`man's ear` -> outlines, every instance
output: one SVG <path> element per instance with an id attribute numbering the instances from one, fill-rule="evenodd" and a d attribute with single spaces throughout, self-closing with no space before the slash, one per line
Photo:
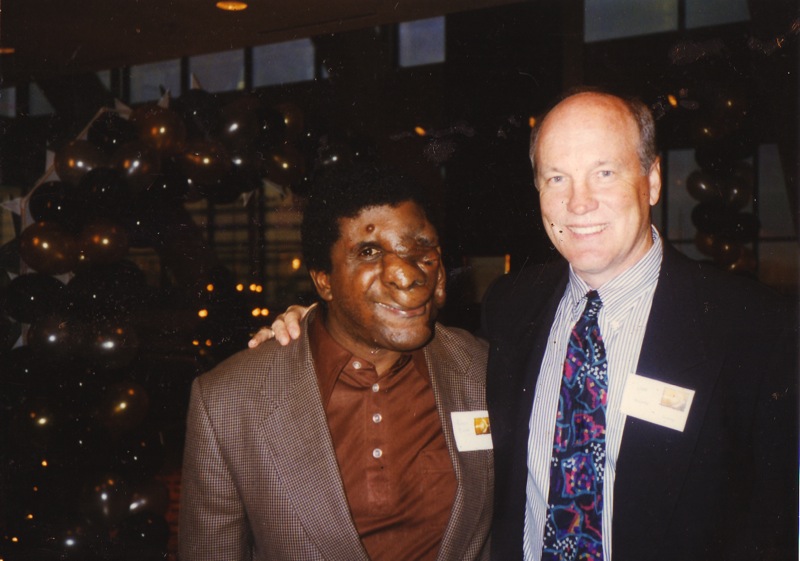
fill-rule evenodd
<path id="1" fill-rule="evenodd" d="M 434 303 L 439 310 L 444 307 L 446 299 L 446 271 L 444 265 L 441 261 L 441 254 L 439 257 L 440 261 L 440 265 L 438 273 L 434 295 Z"/>
<path id="2" fill-rule="evenodd" d="M 660 199 L 662 184 L 660 158 L 656 157 L 655 161 L 654 161 L 648 174 L 648 180 L 649 188 L 648 197 L 650 206 L 654 206 Z"/>
<path id="3" fill-rule="evenodd" d="M 333 298 L 330 279 L 330 274 L 326 272 L 317 270 L 313 270 L 309 272 L 318 294 L 323 301 L 330 302 Z"/>

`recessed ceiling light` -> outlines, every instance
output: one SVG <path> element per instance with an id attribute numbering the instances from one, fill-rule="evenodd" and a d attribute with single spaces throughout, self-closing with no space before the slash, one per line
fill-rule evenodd
<path id="1" fill-rule="evenodd" d="M 240 11 L 245 9 L 248 7 L 247 3 L 238 1 L 219 1 L 216 3 L 216 7 L 222 10 L 229 11 Z"/>

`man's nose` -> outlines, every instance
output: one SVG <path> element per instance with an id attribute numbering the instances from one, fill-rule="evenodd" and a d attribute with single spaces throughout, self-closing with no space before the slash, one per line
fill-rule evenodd
<path id="1" fill-rule="evenodd" d="M 570 191 L 568 200 L 566 201 L 569 212 L 576 214 L 584 214 L 597 208 L 598 204 L 593 191 L 590 185 L 583 181 L 576 181 Z"/>
<path id="2" fill-rule="evenodd" d="M 387 283 L 404 290 L 425 284 L 427 277 L 426 273 L 420 268 L 416 258 L 413 256 L 404 256 L 391 253 L 384 256 L 384 278 Z"/>

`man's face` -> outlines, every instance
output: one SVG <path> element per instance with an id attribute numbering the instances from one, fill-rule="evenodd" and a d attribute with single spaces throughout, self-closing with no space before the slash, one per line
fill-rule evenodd
<path id="1" fill-rule="evenodd" d="M 635 121 L 621 101 L 601 94 L 585 93 L 568 98 L 551 111 L 543 123 L 536 147 L 536 181 L 539 192 L 543 222 L 548 235 L 558 251 L 570 262 L 575 272 L 592 287 L 596 288 L 623 272 L 638 261 L 652 245 L 650 226 L 650 207 L 657 202 L 660 194 L 660 165 L 657 160 L 647 173 L 643 173 L 638 154 L 639 133 Z"/>
<path id="2" fill-rule="evenodd" d="M 311 274 L 319 294 L 328 303 L 326 326 L 333 337 L 351 352 L 360 356 L 367 356 L 381 350 L 400 352 L 413 350 L 425 345 L 432 336 L 435 314 L 444 301 L 444 274 L 436 231 L 418 205 L 412 202 L 404 202 L 396 206 L 381 206 L 365 208 L 356 217 L 339 219 L 340 237 L 331 249 L 332 268 L 330 274 L 313 270 Z"/>

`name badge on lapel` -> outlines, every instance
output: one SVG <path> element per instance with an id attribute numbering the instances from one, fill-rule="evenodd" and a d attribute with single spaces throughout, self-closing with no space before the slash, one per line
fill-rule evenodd
<path id="1" fill-rule="evenodd" d="M 670 384 L 635 374 L 631 374 L 627 379 L 622 399 L 621 412 L 628 415 L 675 430 L 683 432 L 691 406 L 695 391 Z"/>
<path id="2" fill-rule="evenodd" d="M 474 411 L 467 411 L 451 412 L 452 425 L 457 447 L 460 452 L 474 451 L 479 450 L 489 450 L 493 448 L 488 411 L 484 410 L 478 410 Z"/>

